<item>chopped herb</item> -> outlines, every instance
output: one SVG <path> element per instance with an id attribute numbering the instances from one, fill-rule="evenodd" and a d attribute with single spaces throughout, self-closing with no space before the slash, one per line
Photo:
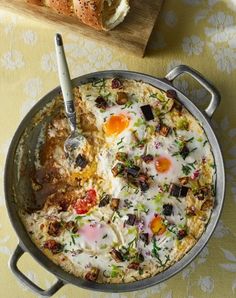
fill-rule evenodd
<path id="1" fill-rule="evenodd" d="M 194 137 L 191 138 L 185 141 L 188 142 L 192 142 L 194 139 Z"/>
<path id="2" fill-rule="evenodd" d="M 165 183 L 163 187 L 163 191 L 166 192 L 170 191 L 169 190 L 170 185 Z"/>
<path id="3" fill-rule="evenodd" d="M 123 136 L 121 139 L 117 144 L 118 146 L 123 142 L 124 138 Z"/>
<path id="4" fill-rule="evenodd" d="M 119 148 L 118 146 L 118 150 L 120 150 L 124 148 L 124 146 L 120 146 Z"/>
<path id="5" fill-rule="evenodd" d="M 180 155 L 180 152 L 178 151 L 174 153 L 173 152 L 172 156 L 176 156 Z"/>
<path id="6" fill-rule="evenodd" d="M 205 140 L 203 144 L 203 147 L 205 147 L 205 146 L 208 142 L 208 140 Z"/>
<path id="7" fill-rule="evenodd" d="M 176 124 L 177 129 L 182 130 L 188 130 L 189 126 L 189 123 L 186 117 L 181 117 L 177 122 L 177 126 Z"/>
<path id="8" fill-rule="evenodd" d="M 148 96 L 152 98 L 157 98 L 157 93 L 153 93 Z"/>
<path id="9" fill-rule="evenodd" d="M 189 154 L 195 151 L 196 149 L 197 151 L 197 147 L 193 148 L 193 149 L 189 151 Z"/>
<path id="10" fill-rule="evenodd" d="M 100 247 L 100 249 L 105 249 L 109 246 L 106 244 L 102 244 Z"/>
<path id="11" fill-rule="evenodd" d="M 189 163 L 186 165 L 182 165 L 182 171 L 185 175 L 189 175 L 192 170 L 195 169 L 195 165 L 196 161 L 192 162 L 194 163 Z"/>
<path id="12" fill-rule="evenodd" d="M 159 203 L 160 203 L 163 197 L 163 194 L 162 193 L 158 193 L 153 199 L 154 202 L 158 204 Z"/>
<path id="13" fill-rule="evenodd" d="M 139 268 L 139 275 L 143 275 L 144 270 L 142 269 L 144 268 Z"/>
<path id="14" fill-rule="evenodd" d="M 93 81 L 92 84 L 93 87 L 97 87 L 104 88 L 105 86 L 105 80 L 103 79 L 98 79 L 100 80 Z"/>
<path id="15" fill-rule="evenodd" d="M 111 275 L 109 275 L 113 278 L 114 278 L 120 275 L 123 275 L 123 271 L 119 268 L 122 268 L 122 266 L 120 266 L 112 265 L 111 268 Z"/>
<path id="16" fill-rule="evenodd" d="M 108 235 L 106 234 L 101 238 L 104 239 L 108 237 Z"/>
<path id="17" fill-rule="evenodd" d="M 134 207 L 133 206 L 132 202 L 127 199 L 124 200 L 125 207 L 130 208 Z M 125 187 L 126 187 L 125 185 L 122 189 Z"/>
<path id="18" fill-rule="evenodd" d="M 127 160 L 125 163 L 126 168 L 127 167 L 131 167 L 134 166 L 134 161 L 132 160 Z"/>
<path id="19" fill-rule="evenodd" d="M 75 240 L 73 235 L 71 235 L 71 238 L 74 245 L 75 245 Z"/>
<path id="20" fill-rule="evenodd" d="M 133 104 L 133 102 L 132 101 L 128 101 L 121 109 L 123 110 L 127 108 L 130 108 Z"/>
<path id="21" fill-rule="evenodd" d="M 137 209 L 139 212 L 143 212 L 147 214 L 149 211 L 149 210 L 144 204 L 140 203 L 137 204 Z"/>
<path id="22" fill-rule="evenodd" d="M 134 127 L 139 127 L 146 124 L 146 121 L 141 118 L 138 118 L 136 122 L 134 123 Z"/>

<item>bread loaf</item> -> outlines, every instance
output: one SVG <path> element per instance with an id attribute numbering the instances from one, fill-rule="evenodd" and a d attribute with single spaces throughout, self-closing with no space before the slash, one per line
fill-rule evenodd
<path id="1" fill-rule="evenodd" d="M 129 0 L 25 0 L 29 3 L 48 7 L 56 11 L 57 13 L 69 16 L 77 16 L 83 23 L 88 25 L 98 30 L 103 30 L 107 31 L 112 29 L 123 21 L 129 10 Z"/>

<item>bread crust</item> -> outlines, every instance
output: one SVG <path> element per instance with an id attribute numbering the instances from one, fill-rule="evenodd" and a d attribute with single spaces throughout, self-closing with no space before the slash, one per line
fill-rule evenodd
<path id="1" fill-rule="evenodd" d="M 75 15 L 85 24 L 86 24 L 98 30 L 100 30 L 104 29 L 102 25 L 102 11 L 104 3 L 104 0 L 73 0 L 74 8 Z"/>
<path id="2" fill-rule="evenodd" d="M 120 18 L 117 22 L 117 20 L 112 24 L 107 25 L 103 18 L 104 11 L 106 7 L 105 3 L 109 0 L 26 0 L 26 2 L 31 4 L 49 7 L 58 13 L 63 15 L 70 16 L 77 16 L 80 20 L 83 23 L 98 30 L 104 30 L 106 31 L 111 29 L 123 21 L 124 18 L 128 12 L 129 8 L 129 0 L 120 0 L 114 1 L 115 5 L 114 12 L 115 14 L 118 4 L 124 4 L 124 8 Z"/>

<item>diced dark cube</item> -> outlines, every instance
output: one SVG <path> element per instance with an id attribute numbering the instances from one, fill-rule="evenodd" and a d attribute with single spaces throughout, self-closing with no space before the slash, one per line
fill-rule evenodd
<path id="1" fill-rule="evenodd" d="M 140 167 L 136 166 L 134 166 L 126 168 L 126 170 L 127 174 L 132 176 L 133 177 L 138 177 L 138 175 L 140 171 Z"/>
<path id="2" fill-rule="evenodd" d="M 140 263 L 136 262 L 133 262 L 129 264 L 127 268 L 129 269 L 138 270 L 139 269 Z"/>
<path id="3" fill-rule="evenodd" d="M 165 137 L 167 137 L 168 133 L 169 134 L 170 129 L 171 128 L 166 125 L 161 123 L 159 123 L 156 128 L 156 132 L 161 135 Z"/>
<path id="4" fill-rule="evenodd" d="M 116 250 L 117 249 L 113 248 L 110 253 L 112 257 L 116 262 L 120 262 L 124 261 L 124 259 L 120 251 Z"/>
<path id="5" fill-rule="evenodd" d="M 146 191 L 149 189 L 149 184 L 146 182 L 139 182 L 139 184 L 141 191 L 145 192 Z"/>
<path id="6" fill-rule="evenodd" d="M 149 234 L 147 233 L 142 233 L 140 234 L 140 238 L 147 246 L 149 243 Z"/>
<path id="7" fill-rule="evenodd" d="M 165 125 L 162 125 L 160 132 L 160 136 L 161 135 L 165 137 L 167 137 L 168 133 L 169 134 L 170 129 L 171 128 Z"/>
<path id="8" fill-rule="evenodd" d="M 125 168 L 124 164 L 120 163 L 118 163 L 112 168 L 111 172 L 112 171 L 114 177 L 115 177 L 122 174 L 124 172 Z"/>
<path id="9" fill-rule="evenodd" d="M 166 216 L 170 216 L 172 213 L 173 209 L 173 205 L 169 204 L 164 204 L 163 207 L 163 212 L 162 213 Z"/>
<path id="10" fill-rule="evenodd" d="M 143 114 L 146 121 L 149 121 L 154 119 L 154 117 L 151 106 L 149 105 L 143 105 L 145 106 L 141 106 L 141 109 Z"/>
<path id="11" fill-rule="evenodd" d="M 177 94 L 175 90 L 171 89 L 169 90 L 167 90 L 166 93 L 167 97 L 173 99 L 177 99 Z"/>
<path id="12" fill-rule="evenodd" d="M 94 267 L 93 267 L 86 273 L 85 278 L 87 280 L 92 281 L 96 281 L 98 277 L 100 270 L 98 268 Z"/>
<path id="13" fill-rule="evenodd" d="M 184 238 L 186 235 L 187 237 L 187 231 L 183 229 L 184 230 L 180 230 L 177 235 L 178 240 L 180 240 Z"/>
<path id="14" fill-rule="evenodd" d="M 138 260 L 140 263 L 144 261 L 144 257 L 143 254 L 139 253 L 138 256 Z"/>
<path id="15" fill-rule="evenodd" d="M 188 156 L 190 152 L 187 146 L 185 145 L 184 145 L 180 152 L 180 154 L 184 160 L 185 160 L 187 156 Z"/>
<path id="16" fill-rule="evenodd" d="M 118 210 L 119 207 L 120 199 L 114 198 L 113 197 L 110 203 L 110 208 L 114 211 Z"/>
<path id="17" fill-rule="evenodd" d="M 135 224 L 136 216 L 137 215 L 131 214 L 127 214 L 128 218 L 126 221 L 126 224 L 132 226 Z"/>
<path id="18" fill-rule="evenodd" d="M 95 99 L 96 104 L 96 108 L 97 107 L 101 109 L 106 109 L 108 105 L 106 100 L 101 96 L 98 96 L 96 100 Z"/>
<path id="19" fill-rule="evenodd" d="M 138 181 L 141 182 L 147 182 L 148 180 L 148 176 L 146 174 L 142 173 L 140 173 L 138 177 Z"/>
<path id="20" fill-rule="evenodd" d="M 88 161 L 84 155 L 80 154 L 79 153 L 75 161 L 75 167 L 74 165 L 75 169 L 77 167 L 81 167 L 79 168 L 83 169 L 87 166 L 88 162 Z"/>
<path id="21" fill-rule="evenodd" d="M 145 163 L 149 164 L 148 163 L 152 162 L 154 158 L 151 154 L 146 154 L 148 155 L 142 155 L 142 159 Z"/>
<path id="22" fill-rule="evenodd" d="M 178 196 L 182 197 L 186 197 L 187 194 L 189 189 L 188 187 L 182 186 L 181 188 L 180 195 Z"/>
<path id="23" fill-rule="evenodd" d="M 111 200 L 111 196 L 107 194 L 105 195 L 104 195 L 100 201 L 99 206 L 99 207 L 103 207 L 109 204 L 110 200 Z"/>
<path id="24" fill-rule="evenodd" d="M 122 86 L 122 81 L 121 83 L 120 79 L 116 78 L 114 78 L 111 83 L 112 87 L 112 89 L 120 89 Z"/>
<path id="25" fill-rule="evenodd" d="M 173 183 L 170 185 L 170 195 L 178 198 L 180 196 L 181 188 L 181 187 Z"/>

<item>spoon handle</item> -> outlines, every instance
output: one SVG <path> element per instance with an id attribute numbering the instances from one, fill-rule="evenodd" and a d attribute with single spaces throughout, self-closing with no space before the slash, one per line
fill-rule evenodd
<path id="1" fill-rule="evenodd" d="M 65 107 L 66 115 L 68 119 L 70 127 L 72 132 L 76 130 L 76 116 L 74 104 L 74 97 L 72 91 L 72 87 L 71 80 L 67 63 L 64 50 L 62 37 L 61 35 L 57 33 L 55 37 L 55 45 L 57 62 L 59 79 L 63 96 L 64 103 Z"/>

